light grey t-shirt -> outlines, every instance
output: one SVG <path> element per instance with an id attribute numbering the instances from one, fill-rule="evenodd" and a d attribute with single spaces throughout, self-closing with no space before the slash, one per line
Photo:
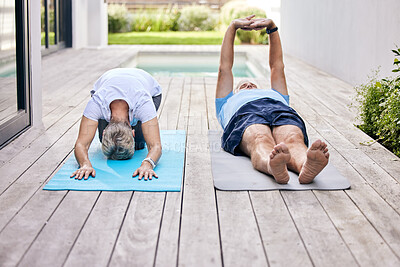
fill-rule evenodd
<path id="1" fill-rule="evenodd" d="M 140 69 L 134 68 L 118 68 L 107 71 L 99 78 L 91 91 L 92 97 L 89 101 L 85 109 L 83 114 L 86 118 L 97 121 L 100 119 L 104 119 L 109 122 L 111 116 L 110 103 L 115 100 L 120 99 L 126 101 L 129 107 L 129 118 L 131 125 L 136 125 L 137 121 L 147 122 L 157 116 L 156 110 L 152 98 L 153 97 L 161 94 L 161 88 L 157 81 L 148 73 Z"/>

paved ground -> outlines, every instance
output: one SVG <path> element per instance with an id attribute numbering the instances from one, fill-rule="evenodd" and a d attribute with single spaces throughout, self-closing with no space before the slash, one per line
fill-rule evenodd
<path id="1" fill-rule="evenodd" d="M 81 266 L 222 266 L 311 266 L 400 266 L 400 160 L 379 144 L 365 145 L 371 139 L 354 126 L 354 111 L 349 109 L 354 90 L 351 86 L 292 57 L 285 56 L 286 71 L 292 106 L 305 118 L 311 140 L 321 138 L 329 144 L 332 163 L 351 181 L 351 191 L 249 191 L 236 192 L 216 191 L 213 186 L 207 137 L 207 129 L 217 129 L 214 105 L 215 78 L 191 77 L 175 78 L 157 77 L 165 91 L 159 114 L 161 129 L 184 129 L 188 132 L 183 188 L 181 192 L 160 193 L 138 192 L 109 192 L 43 191 L 42 187 L 71 153 L 76 137 L 82 112 L 88 99 L 91 85 L 104 71 L 117 66 L 133 56 L 138 50 L 157 51 L 218 51 L 218 46 L 115 46 L 100 50 L 78 50 L 66 49 L 43 58 L 43 127 L 30 129 L 0 152 L 0 266 Z M 267 48 L 260 46 L 247 47 L 243 46 L 236 50 L 247 51 L 250 59 L 267 64 Z M 268 76 L 257 81 L 268 88 Z"/>

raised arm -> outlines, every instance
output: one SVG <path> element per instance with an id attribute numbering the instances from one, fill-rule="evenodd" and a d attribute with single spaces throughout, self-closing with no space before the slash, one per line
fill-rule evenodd
<path id="1" fill-rule="evenodd" d="M 216 92 L 216 98 L 222 98 L 228 95 L 233 89 L 233 77 L 232 70 L 234 59 L 234 41 L 237 28 L 245 29 L 252 24 L 251 19 L 255 16 L 253 15 L 243 19 L 239 19 L 233 20 L 227 29 L 222 43 L 220 57 L 220 63 L 219 68 L 217 85 Z"/>
<path id="2" fill-rule="evenodd" d="M 94 177 L 96 173 L 92 166 L 88 156 L 88 150 L 93 139 L 95 135 L 98 124 L 98 122 L 94 121 L 82 116 L 79 132 L 77 140 L 75 144 L 75 156 L 79 165 L 79 169 L 74 172 L 70 177 L 81 180 L 83 177 L 86 181 L 90 175 Z"/>
<path id="3" fill-rule="evenodd" d="M 150 158 L 156 164 L 161 156 L 162 152 L 162 148 L 160 136 L 159 126 L 158 121 L 156 117 L 142 124 L 143 135 L 145 139 L 148 149 L 148 153 L 146 158 Z M 139 175 L 138 179 L 140 180 L 144 177 L 145 180 L 150 179 L 154 176 L 158 178 L 157 174 L 154 172 L 152 164 L 148 161 L 144 160 L 141 165 L 133 174 L 133 176 Z"/>
<path id="4" fill-rule="evenodd" d="M 279 92 L 284 95 L 288 95 L 285 75 L 284 70 L 283 55 L 281 42 L 279 32 L 275 31 L 269 35 L 269 64 L 271 71 L 271 87 Z M 267 19 L 263 18 L 264 19 L 254 19 L 252 26 L 258 29 L 263 28 L 267 28 L 267 30 L 271 30 L 277 27 L 271 19 Z"/>

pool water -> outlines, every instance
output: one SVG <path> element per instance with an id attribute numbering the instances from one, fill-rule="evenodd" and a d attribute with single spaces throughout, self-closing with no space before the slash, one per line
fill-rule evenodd
<path id="1" fill-rule="evenodd" d="M 219 64 L 219 53 L 146 53 L 139 53 L 134 59 L 129 61 L 124 64 L 124 67 L 136 67 L 144 70 L 155 76 L 183 77 L 187 76 L 192 77 L 202 76 L 207 77 L 217 77 Z M 236 54 L 233 69 L 233 73 L 234 77 L 248 77 L 253 78 L 259 76 L 256 69 L 247 60 L 245 54 Z"/>
<path id="2" fill-rule="evenodd" d="M 0 64 L 0 78 L 12 77 L 16 77 L 16 66 L 15 62 L 10 63 Z"/>
<path id="3" fill-rule="evenodd" d="M 189 76 L 194 77 L 198 76 L 213 77 L 217 77 L 218 73 L 218 66 L 207 66 L 185 65 L 175 65 L 172 67 L 167 68 L 158 66 L 149 66 L 140 64 L 136 66 L 148 72 L 153 75 L 158 76 L 181 77 Z M 237 66 L 233 68 L 233 75 L 236 77 L 255 77 L 253 73 L 249 69 L 248 67 L 244 66 Z"/>

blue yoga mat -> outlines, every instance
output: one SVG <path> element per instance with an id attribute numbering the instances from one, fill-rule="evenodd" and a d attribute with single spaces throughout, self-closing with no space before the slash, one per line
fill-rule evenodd
<path id="1" fill-rule="evenodd" d="M 155 169 L 159 178 L 145 181 L 144 179 L 138 181 L 138 177 L 132 177 L 133 172 L 141 165 L 142 160 L 146 157 L 148 152 L 146 148 L 135 152 L 134 156 L 128 160 L 109 160 L 102 154 L 101 147 L 97 134 L 95 137 L 89 150 L 89 158 L 96 172 L 96 177 L 91 177 L 87 180 L 76 180 L 69 176 L 79 167 L 73 154 L 43 188 L 45 190 L 67 190 L 90 191 L 151 191 L 155 192 L 166 191 L 180 191 L 182 182 L 185 150 L 186 135 L 185 131 L 179 130 L 164 130 L 160 132 L 163 149 L 162 155 Z"/>

